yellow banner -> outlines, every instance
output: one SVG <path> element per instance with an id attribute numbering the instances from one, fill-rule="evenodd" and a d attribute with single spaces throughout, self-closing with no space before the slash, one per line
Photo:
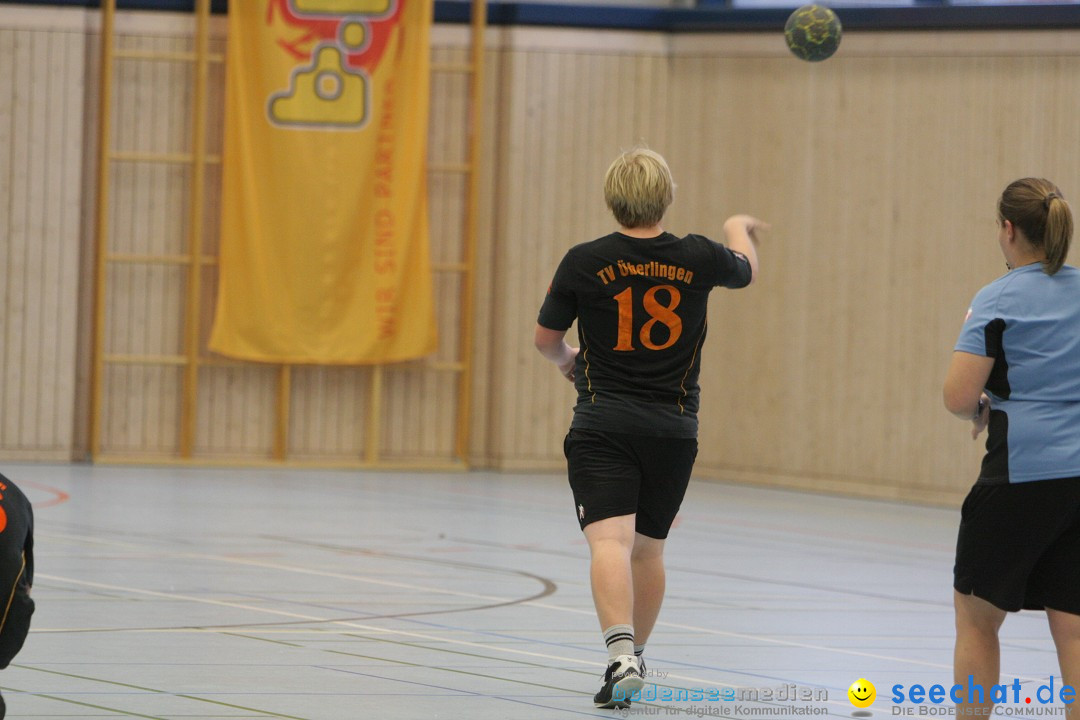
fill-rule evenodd
<path id="1" fill-rule="evenodd" d="M 219 288 L 210 348 L 223 355 L 247 360 L 290 363 L 369 364 L 408 360 L 433 352 L 436 336 L 428 244 L 426 159 L 432 0 L 245 0 L 230 2 Z"/>

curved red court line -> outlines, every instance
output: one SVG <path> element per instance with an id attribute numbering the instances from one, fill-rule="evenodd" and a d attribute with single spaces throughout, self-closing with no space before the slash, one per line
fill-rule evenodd
<path id="1" fill-rule="evenodd" d="M 36 509 L 52 507 L 68 501 L 70 497 L 68 493 L 53 487 L 27 480 L 19 480 L 18 485 L 24 487 L 30 487 L 47 492 L 53 495 L 53 498 L 42 502 L 34 502 L 32 506 Z"/>

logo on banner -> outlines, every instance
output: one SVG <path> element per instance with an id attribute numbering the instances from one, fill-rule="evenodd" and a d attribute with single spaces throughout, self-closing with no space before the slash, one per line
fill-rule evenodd
<path id="1" fill-rule="evenodd" d="M 389 34 L 398 19 L 398 3 L 394 0 L 271 0 L 267 17 L 267 24 L 273 24 L 276 14 L 288 25 L 276 43 L 297 62 L 289 77 L 288 87 L 274 93 L 268 98 L 266 109 L 269 121 L 277 127 L 303 129 L 358 130 L 364 127 L 370 115 L 371 99 L 371 74 L 378 65 L 385 50 Z"/>

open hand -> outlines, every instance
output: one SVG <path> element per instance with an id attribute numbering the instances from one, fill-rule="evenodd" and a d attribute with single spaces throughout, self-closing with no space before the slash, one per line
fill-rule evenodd
<path id="1" fill-rule="evenodd" d="M 732 226 L 741 227 L 754 242 L 758 242 L 757 231 L 766 231 L 772 228 L 770 224 L 760 219 L 750 215 L 743 214 L 739 214 L 730 217 L 725 221 L 724 226 L 726 231 Z"/>

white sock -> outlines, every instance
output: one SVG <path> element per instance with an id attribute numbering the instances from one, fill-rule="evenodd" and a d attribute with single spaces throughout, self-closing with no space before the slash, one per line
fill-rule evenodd
<path id="1" fill-rule="evenodd" d="M 608 650 L 609 658 L 609 662 L 614 661 L 615 658 L 622 655 L 634 655 L 634 632 L 632 626 L 624 624 L 612 626 L 604 630 L 603 635 Z"/>

